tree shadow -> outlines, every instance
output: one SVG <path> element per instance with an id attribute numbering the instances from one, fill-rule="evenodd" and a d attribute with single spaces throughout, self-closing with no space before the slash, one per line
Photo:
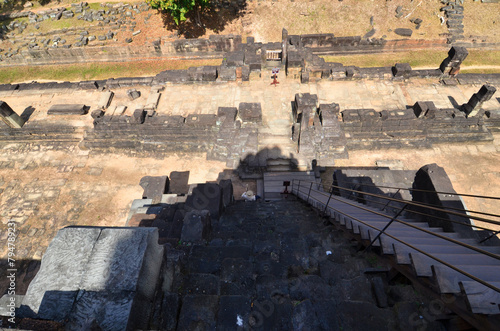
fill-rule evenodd
<path id="1" fill-rule="evenodd" d="M 224 29 L 226 25 L 242 16 L 247 5 L 246 0 L 237 4 L 231 2 L 224 7 L 219 3 L 213 4 L 200 13 L 200 19 L 201 25 L 196 23 L 196 14 L 194 11 L 190 12 L 186 15 L 187 20 L 177 25 L 171 15 L 165 12 L 161 14 L 165 29 L 177 31 L 178 36 L 181 36 L 188 39 L 193 38 L 198 38 L 206 34 L 207 30 L 211 30 L 218 33 Z"/>

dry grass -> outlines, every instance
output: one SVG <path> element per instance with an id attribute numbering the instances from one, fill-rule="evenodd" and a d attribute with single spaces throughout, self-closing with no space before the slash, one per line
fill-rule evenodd
<path id="1" fill-rule="evenodd" d="M 439 1 L 431 0 L 414 1 L 402 0 L 383 1 L 369 0 L 344 1 L 320 0 L 312 1 L 304 0 L 282 0 L 275 2 L 271 1 L 253 2 L 250 7 L 253 11 L 254 18 L 251 26 L 257 41 L 276 41 L 281 39 L 281 30 L 284 26 L 291 34 L 324 33 L 333 33 L 337 36 L 344 36 L 363 35 L 372 29 L 369 17 L 374 16 L 375 39 L 385 36 L 389 39 L 402 39 L 391 30 L 398 28 L 412 28 L 414 33 L 411 39 L 436 39 L 440 38 L 439 34 L 447 32 L 446 27 L 441 25 L 438 17 L 440 5 Z M 421 18 L 423 22 L 420 30 L 415 30 L 415 25 L 409 21 L 413 18 Z M 400 4 L 403 8 L 403 18 L 396 18 L 395 10 Z"/>
<path id="2" fill-rule="evenodd" d="M 500 3 L 485 3 L 470 1 L 464 1 L 464 36 L 467 38 L 475 39 L 479 41 L 485 40 L 488 42 L 500 42 Z"/>
<path id="3" fill-rule="evenodd" d="M 4 67 L 0 72 L 0 83 L 11 83 L 38 80 L 67 81 L 96 80 L 102 79 L 137 76 L 153 76 L 164 70 L 185 69 L 192 67 L 207 65 L 219 65 L 222 59 L 214 59 L 212 60 L 147 61 L 126 62 L 112 63 L 101 63 L 66 65 Z"/>
<path id="4" fill-rule="evenodd" d="M 347 56 L 323 56 L 327 62 L 337 62 L 346 65 L 352 65 L 360 67 L 370 67 L 391 66 L 397 63 L 408 63 L 414 68 L 438 68 L 443 59 L 447 57 L 447 53 L 433 50 L 422 50 L 418 51 L 376 54 L 349 55 Z M 487 73 L 500 72 L 500 51 L 469 50 L 469 54 L 463 65 L 464 69 L 460 72 L 472 72 Z"/>

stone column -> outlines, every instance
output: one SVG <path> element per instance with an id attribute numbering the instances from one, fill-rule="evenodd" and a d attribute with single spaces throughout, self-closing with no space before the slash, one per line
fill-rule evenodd
<path id="1" fill-rule="evenodd" d="M 468 51 L 465 47 L 457 46 L 453 46 L 448 53 L 448 57 L 440 64 L 440 69 L 443 74 L 454 74 L 458 72 L 460 68 L 461 63 L 465 60 L 468 55 Z"/>
<path id="2" fill-rule="evenodd" d="M 282 64 L 285 64 L 286 62 L 287 55 L 288 41 L 288 31 L 284 28 L 283 27 L 282 34 Z"/>
<path id="3" fill-rule="evenodd" d="M 496 88 L 493 86 L 484 84 L 477 93 L 473 94 L 468 103 L 463 105 L 462 109 L 466 114 L 469 117 L 477 115 L 481 108 L 483 103 L 491 99 L 495 92 L 496 92 Z"/>
<path id="4" fill-rule="evenodd" d="M 0 101 L 0 118 L 11 128 L 22 128 L 25 122 L 21 117 L 14 112 L 8 104 L 2 101 Z"/>

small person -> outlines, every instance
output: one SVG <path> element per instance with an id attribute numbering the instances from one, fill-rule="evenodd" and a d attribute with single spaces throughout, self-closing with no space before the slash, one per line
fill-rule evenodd
<path id="1" fill-rule="evenodd" d="M 242 194 L 242 198 L 246 201 L 254 201 L 261 198 L 257 195 L 254 195 L 253 191 L 249 190 L 247 190 Z"/>

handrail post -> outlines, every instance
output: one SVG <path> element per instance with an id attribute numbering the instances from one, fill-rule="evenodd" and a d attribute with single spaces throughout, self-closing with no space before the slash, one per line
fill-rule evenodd
<path id="1" fill-rule="evenodd" d="M 500 233 L 500 229 L 499 231 L 496 231 L 492 234 L 486 238 L 480 241 L 479 243 L 482 243 L 490 239 Z"/>
<path id="2" fill-rule="evenodd" d="M 371 248 L 371 247 L 385 231 L 397 218 L 406 208 L 409 205 L 405 204 L 400 210 L 389 222 L 377 235 L 372 241 L 365 249 L 364 251 L 366 251 Z"/>
<path id="3" fill-rule="evenodd" d="M 306 201 L 309 203 L 309 199 L 313 183 L 314 182 L 311 182 L 309 190 L 308 196 Z"/>
<path id="4" fill-rule="evenodd" d="M 326 215 L 326 211 L 328 207 L 330 201 L 333 194 L 333 183 L 332 186 L 330 188 L 330 195 L 328 199 L 326 204 L 325 205 L 325 209 L 323 211 L 323 215 Z"/>
<path id="5" fill-rule="evenodd" d="M 383 208 L 381 209 L 382 211 L 386 209 L 385 208 L 393 201 L 391 200 L 389 200 Z M 398 190 L 390 197 L 393 198 L 399 193 L 400 189 L 399 187 Z"/>

